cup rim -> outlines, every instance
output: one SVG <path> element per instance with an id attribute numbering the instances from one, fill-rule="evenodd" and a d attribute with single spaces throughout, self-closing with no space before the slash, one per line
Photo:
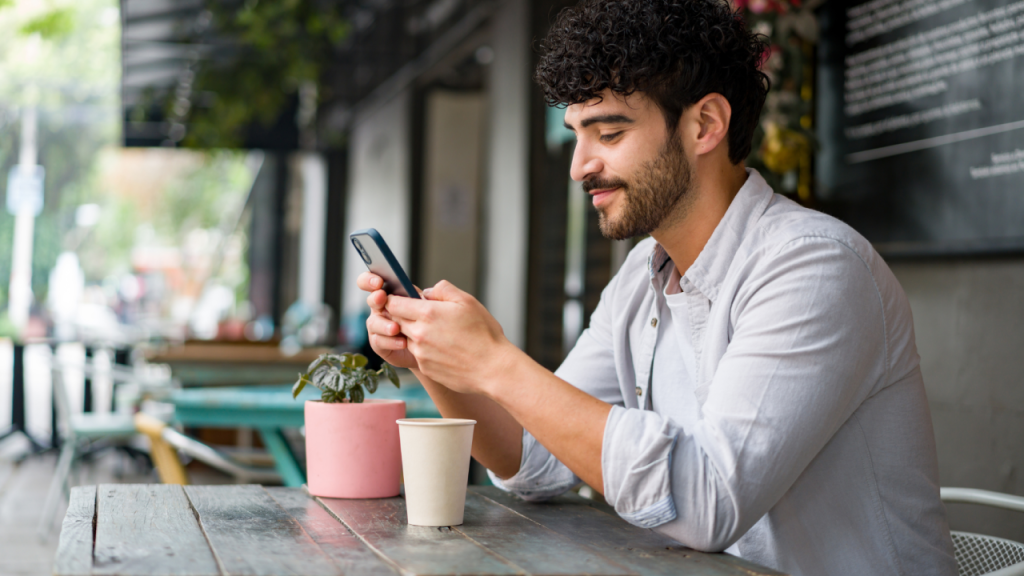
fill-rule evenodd
<path id="1" fill-rule="evenodd" d="M 475 425 L 478 421 L 469 419 L 449 418 L 405 418 L 396 420 L 396 424 L 407 426 L 429 427 L 452 426 L 460 426 Z"/>

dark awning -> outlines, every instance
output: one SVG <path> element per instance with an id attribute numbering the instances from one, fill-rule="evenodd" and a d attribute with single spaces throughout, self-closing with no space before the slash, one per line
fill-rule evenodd
<path id="1" fill-rule="evenodd" d="M 216 60 L 229 61 L 239 55 L 239 45 L 218 35 L 212 22 L 211 2 L 219 8 L 243 5 L 240 0 L 121 0 L 122 24 L 122 93 L 124 145 L 129 146 L 174 146 L 188 129 L 188 110 L 194 106 L 202 106 L 217 95 L 193 90 L 194 70 Z M 336 54 L 322 80 L 319 112 L 320 124 L 331 123 L 335 129 L 346 123 L 352 109 L 374 92 L 394 90 L 414 80 L 416 73 L 441 58 L 462 39 L 476 31 L 497 4 L 497 0 L 340 0 L 330 5 L 345 15 L 352 27 L 348 36 L 335 48 Z M 252 126 L 247 132 L 245 146 L 255 148 L 297 148 L 296 107 L 295 97 L 272 126 Z"/>

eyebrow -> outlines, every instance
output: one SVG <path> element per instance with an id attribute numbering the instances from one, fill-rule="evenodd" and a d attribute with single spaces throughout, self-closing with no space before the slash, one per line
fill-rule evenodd
<path id="1" fill-rule="evenodd" d="M 624 115 L 618 114 L 609 114 L 590 117 L 585 119 L 580 122 L 581 127 L 585 128 L 596 123 L 613 124 L 629 124 L 634 123 L 633 119 Z M 570 130 L 575 130 L 572 126 L 566 122 L 563 123 L 565 127 Z"/>

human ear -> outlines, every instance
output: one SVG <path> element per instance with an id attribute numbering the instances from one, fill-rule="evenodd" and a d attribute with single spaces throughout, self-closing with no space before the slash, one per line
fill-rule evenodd
<path id="1" fill-rule="evenodd" d="M 706 154 L 716 149 L 723 140 L 727 140 L 728 129 L 731 121 L 731 106 L 725 97 L 717 93 L 710 93 L 691 107 L 696 113 L 695 115 L 699 129 L 696 135 L 695 150 L 697 155 Z"/>

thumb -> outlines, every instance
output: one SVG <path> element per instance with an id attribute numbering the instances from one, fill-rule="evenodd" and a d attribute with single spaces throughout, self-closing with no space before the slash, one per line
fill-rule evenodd
<path id="1" fill-rule="evenodd" d="M 434 286 L 423 291 L 424 297 L 429 300 L 440 301 L 447 301 L 452 302 L 460 300 L 464 292 L 446 280 L 442 280 Z"/>

